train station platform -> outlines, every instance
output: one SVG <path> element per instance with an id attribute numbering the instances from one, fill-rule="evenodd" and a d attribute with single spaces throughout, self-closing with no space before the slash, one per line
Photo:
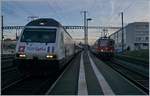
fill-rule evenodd
<path id="1" fill-rule="evenodd" d="M 131 82 L 114 70 L 102 61 L 96 57 L 88 51 L 84 51 L 79 54 L 76 57 L 67 67 L 63 73 L 61 75 L 49 89 L 46 93 L 48 95 L 142 95 L 147 94 Z"/>

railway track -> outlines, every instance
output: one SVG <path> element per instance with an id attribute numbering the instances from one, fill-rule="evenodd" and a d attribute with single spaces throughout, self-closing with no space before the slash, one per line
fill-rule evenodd
<path id="1" fill-rule="evenodd" d="M 7 88 L 5 87 L 11 84 L 13 84 L 13 82 L 15 82 L 21 79 L 19 78 L 22 78 L 22 74 L 20 74 L 18 70 L 16 65 L 13 64 L 13 62 L 14 54 L 2 54 L 1 57 L 1 88 L 3 89 Z"/>
<path id="2" fill-rule="evenodd" d="M 65 68 L 63 69 L 57 74 L 53 74 L 46 76 L 28 76 L 22 79 L 17 80 L 6 86 L 2 89 L 2 94 L 5 95 L 41 95 L 45 94 L 45 93 L 48 89 L 54 82 L 58 78 L 60 74 Z"/>
<path id="3" fill-rule="evenodd" d="M 13 63 L 14 54 L 2 54 L 1 57 L 1 68 L 2 70 L 6 70 L 10 68 L 15 67 L 15 65 Z"/>
<path id="4" fill-rule="evenodd" d="M 131 66 L 126 67 L 122 65 L 122 64 L 115 61 L 116 60 L 111 60 L 109 61 L 104 61 L 108 66 L 109 64 L 109 66 L 120 74 L 127 79 L 137 86 L 137 87 L 141 89 L 148 94 L 149 94 L 149 77 L 142 74 L 136 71 L 134 70 L 136 69 L 131 70 L 129 67 Z"/>
<path id="5" fill-rule="evenodd" d="M 76 54 L 71 60 L 67 62 L 66 66 L 56 74 L 51 74 L 47 76 L 35 76 L 31 75 L 26 77 L 22 79 L 17 80 L 13 82 L 12 83 L 7 85 L 3 87 L 1 93 L 2 91 L 2 95 L 41 95 L 45 94 L 52 84 L 59 78 L 60 78 L 61 74 L 61 72 L 62 74 L 65 69 L 66 71 L 67 66 L 71 65 L 70 64 L 76 56 Z"/>
<path id="6" fill-rule="evenodd" d="M 2 60 L 7 59 L 11 59 L 16 55 L 12 54 L 2 54 L 1 57 Z"/>
<path id="7" fill-rule="evenodd" d="M 50 86 L 56 78 L 57 77 L 50 77 L 52 78 L 46 77 L 41 77 L 43 78 L 35 77 L 30 76 L 30 77 L 25 78 L 21 80 L 20 80 L 17 82 L 9 86 L 3 90 L 2 89 L 2 94 L 5 95 L 34 95 L 38 94 L 42 93 L 41 94 L 46 91 L 46 87 Z"/>

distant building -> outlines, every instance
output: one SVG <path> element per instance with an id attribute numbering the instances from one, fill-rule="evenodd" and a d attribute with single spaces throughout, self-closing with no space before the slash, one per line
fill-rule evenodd
<path id="1" fill-rule="evenodd" d="M 135 23 L 131 23 L 124 27 L 124 50 L 128 49 L 129 50 L 135 50 L 144 49 L 148 49 L 149 47 L 149 23 L 147 22 L 133 22 Z M 122 31 L 121 29 L 117 31 L 109 36 L 111 38 L 115 40 L 115 47 L 117 51 L 121 51 L 122 43 Z"/>

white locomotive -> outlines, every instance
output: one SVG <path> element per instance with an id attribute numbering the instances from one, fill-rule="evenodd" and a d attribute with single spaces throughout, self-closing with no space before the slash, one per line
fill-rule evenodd
<path id="1" fill-rule="evenodd" d="M 49 71 L 54 69 L 57 70 L 61 69 L 66 63 L 67 62 L 72 58 L 75 53 L 75 47 L 74 42 L 71 36 L 70 35 L 59 22 L 53 19 L 47 18 L 41 18 L 32 21 L 28 23 L 22 31 L 22 32 L 17 43 L 16 49 L 16 53 L 14 63 L 17 64 L 20 71 L 26 72 L 30 72 L 39 71 L 41 72 L 49 70 Z"/>

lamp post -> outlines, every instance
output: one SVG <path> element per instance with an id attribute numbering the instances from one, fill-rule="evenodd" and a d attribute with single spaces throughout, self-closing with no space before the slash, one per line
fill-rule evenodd
<path id="1" fill-rule="evenodd" d="M 124 51 L 124 27 L 123 22 L 124 24 L 123 17 L 123 12 L 121 12 L 121 16 L 122 28 L 122 54 Z"/>
<path id="2" fill-rule="evenodd" d="M 86 17 L 87 13 L 87 11 L 81 11 L 81 13 L 85 14 L 83 15 L 84 19 L 84 43 L 86 46 L 86 22 L 87 24 L 86 20 L 87 21 Z"/>
<path id="3" fill-rule="evenodd" d="M 4 36 L 3 31 L 3 16 L 1 16 L 1 37 L 2 35 L 1 40 L 1 54 L 3 54 L 3 45 L 4 41 L 3 43 Z"/>
<path id="4" fill-rule="evenodd" d="M 87 28 L 86 33 L 86 43 L 88 47 L 88 21 L 89 21 L 93 20 L 90 18 L 85 19 L 87 20 L 87 26 L 86 30 Z"/>

